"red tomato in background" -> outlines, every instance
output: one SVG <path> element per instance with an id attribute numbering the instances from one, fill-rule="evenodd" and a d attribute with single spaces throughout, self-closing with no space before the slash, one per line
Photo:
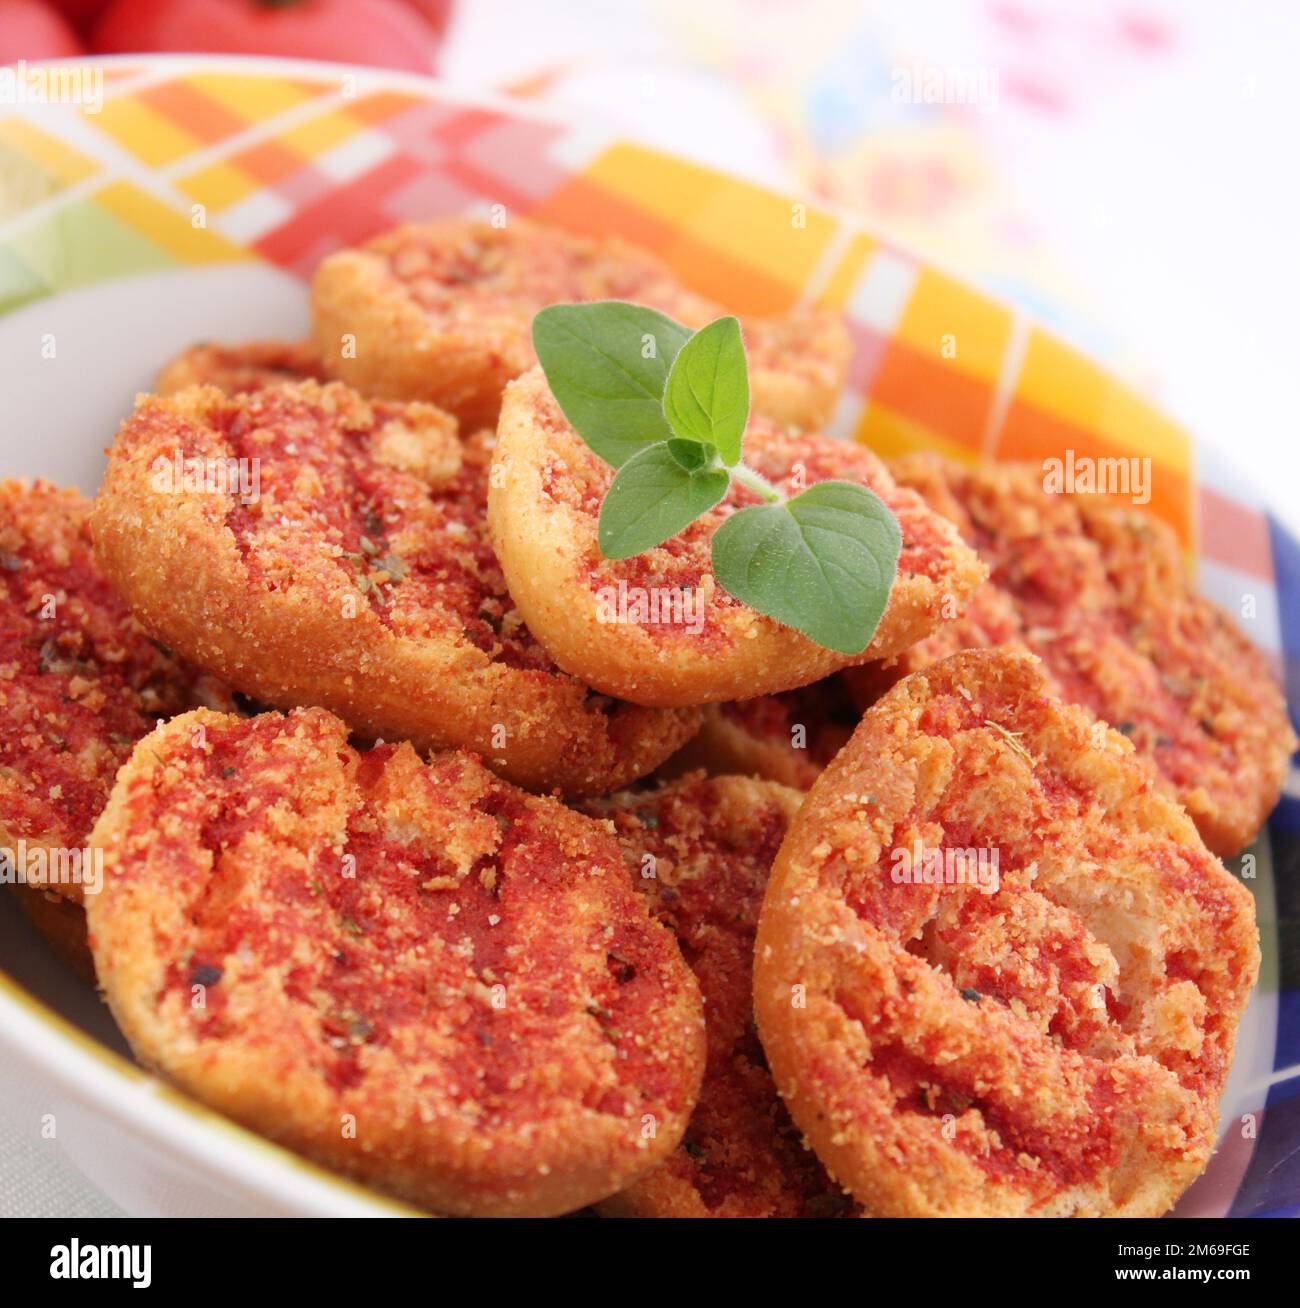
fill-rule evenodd
<path id="1" fill-rule="evenodd" d="M 0 64 L 26 60 L 30 61 L 70 57 L 82 54 L 85 48 L 68 22 L 59 14 L 37 0 L 0 0 Z"/>
<path id="2" fill-rule="evenodd" d="M 92 29 L 92 48 L 101 53 L 200 52 L 277 55 L 427 72 L 432 68 L 435 37 L 416 12 L 401 0 L 115 0 Z"/>
<path id="3" fill-rule="evenodd" d="M 56 10 L 63 15 L 72 26 L 80 32 L 86 31 L 93 19 L 107 7 L 108 0 L 47 0 L 48 7 Z"/>
<path id="4" fill-rule="evenodd" d="M 404 0 L 413 8 L 420 12 L 437 37 L 445 34 L 452 5 L 452 0 Z M 91 3 L 99 3 L 101 0 L 91 0 Z"/>

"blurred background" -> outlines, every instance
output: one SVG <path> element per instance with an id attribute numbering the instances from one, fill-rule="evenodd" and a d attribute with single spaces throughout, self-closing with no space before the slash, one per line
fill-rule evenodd
<path id="1" fill-rule="evenodd" d="M 590 113 L 643 140 L 814 199 L 854 210 L 885 235 L 1025 308 L 1114 368 L 1268 484 L 1277 510 L 1300 530 L 1300 509 L 1290 502 L 1291 473 L 1299 473 L 1294 308 L 1300 301 L 1292 77 L 1300 51 L 1300 7 L 1287 0 L 666 0 L 0 0 L 0 62 L 101 52 L 178 50 L 288 54 L 432 72 L 460 86 L 508 92 Z"/>
<path id="2" fill-rule="evenodd" d="M 1278 513 L 1300 535 L 1300 387 L 1295 318 L 1300 299 L 1300 185 L 1295 164 L 1295 72 L 1300 63 L 1300 3 L 1283 0 L 0 0 L 0 63 L 107 53 L 179 51 L 288 55 L 434 73 L 459 87 L 515 95 L 595 118 L 627 135 L 822 204 L 853 210 L 875 231 L 1027 310 L 1137 385 L 1263 487 Z M 0 1121 L 0 1152 L 14 1163 L 17 1189 L 0 1195 L 0 1213 L 109 1214 L 118 1210 Z"/>

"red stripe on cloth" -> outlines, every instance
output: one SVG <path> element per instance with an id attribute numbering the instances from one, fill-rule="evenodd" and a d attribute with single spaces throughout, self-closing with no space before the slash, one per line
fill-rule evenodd
<path id="1" fill-rule="evenodd" d="M 304 207 L 285 223 L 265 234 L 253 246 L 265 258 L 305 278 L 313 271 L 316 263 L 328 253 L 343 246 L 359 243 L 393 225 L 384 208 L 385 197 L 423 171 L 423 164 L 404 155 L 394 155 L 347 183 L 327 192 L 318 200 Z"/>
<path id="2" fill-rule="evenodd" d="M 185 81 L 175 81 L 141 89 L 137 94 L 137 98 L 196 138 L 209 144 L 250 128 L 251 123 L 217 102 Z"/>
<path id="3" fill-rule="evenodd" d="M 1199 488 L 1200 553 L 1205 558 L 1271 582 L 1274 578 L 1272 551 L 1265 514 L 1202 484 Z"/>

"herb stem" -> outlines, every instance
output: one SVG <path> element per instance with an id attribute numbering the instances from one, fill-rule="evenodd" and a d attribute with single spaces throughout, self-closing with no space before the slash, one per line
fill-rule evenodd
<path id="1" fill-rule="evenodd" d="M 741 484 L 753 491 L 768 503 L 781 503 L 787 498 L 767 480 L 755 471 L 742 463 L 738 463 L 730 469 L 732 476 Z"/>

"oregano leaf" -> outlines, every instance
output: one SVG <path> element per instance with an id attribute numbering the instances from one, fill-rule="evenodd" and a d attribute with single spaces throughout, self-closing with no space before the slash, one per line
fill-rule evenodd
<path id="1" fill-rule="evenodd" d="M 902 537 L 896 518 L 873 491 L 853 482 L 827 481 L 817 483 L 785 502 L 746 507 L 729 517 L 712 537 L 712 560 L 716 580 L 727 592 L 758 611 L 800 631 L 820 645 L 853 656 L 868 647 L 882 617 L 897 569 Z"/>
<path id="2" fill-rule="evenodd" d="M 750 402 L 748 372 L 739 321 L 723 317 L 695 333 L 657 311 L 620 301 L 551 305 L 533 318 L 533 341 L 550 388 L 570 424 L 593 451 L 617 470 L 599 511 L 598 544 L 606 558 L 626 559 L 669 540 L 723 499 L 733 475 L 772 501 L 737 511 L 713 534 L 713 572 L 723 589 L 760 612 L 797 629 L 826 648 L 854 656 L 868 647 L 883 615 L 897 569 L 902 536 L 896 519 L 875 493 L 856 483 L 827 480 L 788 500 L 740 462 Z"/>
<path id="3" fill-rule="evenodd" d="M 576 432 L 596 454 L 617 469 L 639 450 L 674 437 L 673 431 L 663 411 L 663 396 L 670 368 L 691 335 L 690 330 L 654 309 L 614 300 L 550 306 L 542 310 L 533 319 L 533 344 L 553 395 Z"/>
<path id="4" fill-rule="evenodd" d="M 621 559 L 637 555 L 673 537 L 724 497 L 730 481 L 727 471 L 712 467 L 693 471 L 684 468 L 664 442 L 641 450 L 620 467 L 601 505 L 598 526 L 598 545 L 606 558 Z"/>
<path id="5" fill-rule="evenodd" d="M 689 471 L 696 471 L 716 462 L 716 452 L 710 447 L 695 441 L 675 438 L 666 442 L 667 449 L 681 466 Z"/>
<path id="6" fill-rule="evenodd" d="M 677 436 L 716 447 L 728 467 L 739 462 L 750 403 L 747 363 L 739 323 L 735 317 L 723 317 L 695 332 L 677 354 L 669 371 L 663 401 L 664 413 Z"/>

